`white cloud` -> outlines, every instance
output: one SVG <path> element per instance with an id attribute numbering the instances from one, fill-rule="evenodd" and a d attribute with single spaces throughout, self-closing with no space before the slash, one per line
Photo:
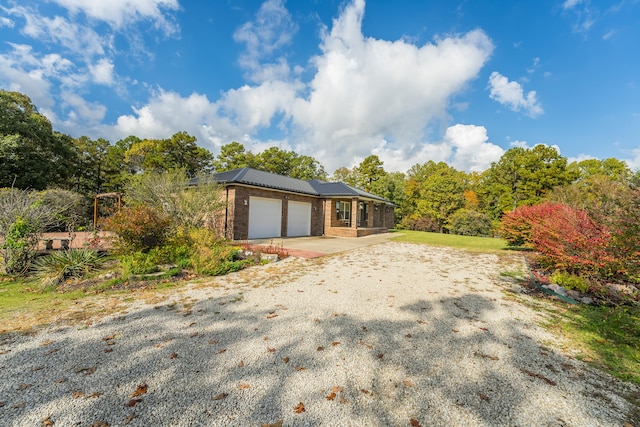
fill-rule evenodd
<path id="1" fill-rule="evenodd" d="M 638 147 L 630 151 L 633 157 L 629 159 L 623 159 L 627 164 L 631 170 L 635 172 L 640 171 L 640 147 Z"/>
<path id="2" fill-rule="evenodd" d="M 6 17 L 0 17 L 0 28 L 5 27 L 9 28 L 13 28 L 15 25 L 14 21 Z"/>
<path id="3" fill-rule="evenodd" d="M 453 152 L 450 164 L 459 170 L 480 172 L 485 170 L 490 166 L 492 162 L 498 161 L 505 151 L 499 146 L 489 142 L 486 128 L 482 126 L 457 124 L 448 128 L 445 133 L 445 142 L 452 147 Z"/>
<path id="4" fill-rule="evenodd" d="M 109 86 L 113 85 L 114 81 L 114 64 L 110 60 L 106 58 L 101 58 L 97 63 L 93 64 L 89 64 L 89 69 L 92 79 L 95 83 Z"/>
<path id="5" fill-rule="evenodd" d="M 523 110 L 531 117 L 537 117 L 543 113 L 543 109 L 537 100 L 535 91 L 530 91 L 525 95 L 522 86 L 517 81 L 509 81 L 508 78 L 495 71 L 490 76 L 489 80 L 490 92 L 490 97 L 502 104 L 507 106 L 514 111 L 519 111 Z"/>
<path id="6" fill-rule="evenodd" d="M 584 0 L 567 0 L 562 4 L 563 9 L 567 10 L 571 9 L 584 2 Z"/>
<path id="7" fill-rule="evenodd" d="M 240 57 L 240 65 L 246 70 L 250 72 L 249 77 L 258 82 L 262 82 L 275 78 L 286 78 L 290 71 L 285 59 L 281 57 L 271 64 L 263 63 L 281 48 L 289 44 L 297 31 L 298 27 L 285 7 L 282 0 L 267 0 L 262 5 L 256 15 L 255 20 L 244 23 L 234 34 L 235 40 L 246 44 L 246 51 Z"/>
<path id="8" fill-rule="evenodd" d="M 56 3 L 66 8 L 73 14 L 81 12 L 91 19 L 103 21 L 116 30 L 120 30 L 127 25 L 144 20 L 148 20 L 154 23 L 155 27 L 170 35 L 178 31 L 178 27 L 176 23 L 168 19 L 167 12 L 173 12 L 179 9 L 178 0 L 120 0 L 98 1 L 76 0 L 52 0 Z"/>
<path id="9" fill-rule="evenodd" d="M 427 130 L 448 120 L 448 111 L 453 96 L 462 92 L 477 75 L 492 53 L 493 43 L 481 30 L 439 38 L 420 47 L 403 39 L 394 42 L 364 37 L 361 29 L 365 1 L 357 0 L 346 6 L 329 31 L 323 33 L 320 54 L 311 60 L 316 75 L 308 82 L 282 78 L 289 71 L 265 73 L 256 85 L 247 85 L 224 93 L 218 101 L 211 102 L 203 95 L 195 93 L 187 97 L 161 89 L 144 105 L 135 109 L 133 114 L 119 117 L 114 127 L 102 129 L 116 139 L 132 134 L 144 137 L 165 137 L 179 130 L 185 130 L 198 137 L 200 143 L 212 150 L 234 140 L 243 141 L 248 149 L 257 150 L 265 147 L 256 137 L 261 131 L 282 127 L 285 139 L 268 143 L 316 157 L 329 171 L 376 152 L 384 162 L 386 170 L 404 170 L 416 163 L 433 159 L 453 162 L 461 168 L 476 170 L 494 159 L 499 147 L 487 142 L 486 131 L 483 127 L 468 126 L 451 130 L 444 140 L 436 135 L 435 142 L 427 140 Z M 266 24 L 266 30 L 256 24 L 268 20 L 260 18 L 263 9 L 276 14 L 285 29 L 290 26 L 288 14 L 281 10 L 282 1 L 267 1 L 253 24 L 243 26 L 235 37 L 247 44 L 247 54 L 259 58 L 258 47 L 265 44 L 272 53 L 289 42 Z M 275 65 L 266 58 L 267 69 Z"/>
<path id="10" fill-rule="evenodd" d="M 88 102 L 80 96 L 74 93 L 66 92 L 61 95 L 61 97 L 66 104 L 73 108 L 69 114 L 69 120 L 72 125 L 79 120 L 88 121 L 91 125 L 100 122 L 104 117 L 106 113 L 106 108 L 103 104 Z"/>

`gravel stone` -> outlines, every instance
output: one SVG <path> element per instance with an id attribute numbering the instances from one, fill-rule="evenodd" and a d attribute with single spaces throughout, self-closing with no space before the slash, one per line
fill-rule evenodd
<path id="1" fill-rule="evenodd" d="M 57 426 L 88 426 L 99 421 L 114 426 L 251 426 L 282 421 L 284 426 L 410 426 L 413 419 L 423 426 L 621 426 L 639 410 L 624 398 L 639 389 L 582 364 L 561 341 L 537 325 L 546 316 L 513 299 L 512 284 L 499 279 L 499 272 L 521 267 L 523 259 L 393 242 L 389 242 L 317 259 L 288 258 L 277 263 L 255 267 L 201 284 L 192 284 L 178 290 L 159 292 L 162 304 L 133 301 L 125 310 L 96 320 L 90 325 L 53 326 L 33 336 L 15 336 L 0 341 L 0 426 L 38 426 L 47 418 Z M 303 402 L 304 412 L 293 411 Z"/>

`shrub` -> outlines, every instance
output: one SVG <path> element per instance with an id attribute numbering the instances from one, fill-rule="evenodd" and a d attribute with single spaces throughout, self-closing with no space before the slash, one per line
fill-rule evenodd
<path id="1" fill-rule="evenodd" d="M 556 210 L 560 209 L 562 205 L 549 203 L 538 204 L 540 205 L 528 206 L 522 206 L 517 208 L 513 211 L 503 215 L 499 228 L 498 228 L 500 236 L 505 239 L 510 246 L 533 246 L 532 235 L 532 227 L 542 219 L 552 215 Z"/>
<path id="2" fill-rule="evenodd" d="M 440 226 L 434 218 L 427 216 L 417 218 L 413 217 L 404 217 L 398 228 L 418 231 L 431 232 L 440 232 Z"/>
<path id="3" fill-rule="evenodd" d="M 478 211 L 466 209 L 460 209 L 454 213 L 449 220 L 449 231 L 453 234 L 471 236 L 481 236 L 485 237 L 491 235 L 492 227 L 491 218 L 487 215 Z"/>
<path id="4" fill-rule="evenodd" d="M 191 257 L 192 267 L 196 273 L 204 275 L 220 275 L 239 270 L 252 262 L 249 260 L 240 260 L 238 249 L 225 244 L 218 244 L 212 247 L 200 247 L 196 253 Z"/>
<path id="5" fill-rule="evenodd" d="M 71 277 L 81 277 L 87 273 L 100 267 L 105 261 L 105 257 L 98 252 L 88 249 L 71 249 L 62 251 L 56 251 L 46 256 L 37 259 L 34 263 L 34 269 L 37 276 L 43 279 L 43 287 L 50 285 L 56 286 L 64 280 Z"/>
<path id="6" fill-rule="evenodd" d="M 105 220 L 104 227 L 106 230 L 114 232 L 118 237 L 115 243 L 116 249 L 124 253 L 132 253 L 138 251 L 147 251 L 151 248 L 161 246 L 171 234 L 171 221 L 168 216 L 154 209 L 143 206 L 135 206 L 133 207 L 125 207 L 119 212 Z"/>
<path id="7" fill-rule="evenodd" d="M 588 291 L 590 286 L 587 280 L 579 276 L 571 274 L 566 272 L 560 271 L 556 271 L 551 275 L 550 280 L 551 283 L 555 283 L 568 289 L 573 289 L 584 293 Z"/>

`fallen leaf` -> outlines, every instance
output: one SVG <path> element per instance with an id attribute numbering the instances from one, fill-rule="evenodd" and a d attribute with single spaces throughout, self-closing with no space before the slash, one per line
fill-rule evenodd
<path id="1" fill-rule="evenodd" d="M 120 339 L 122 335 L 120 332 L 117 332 L 113 334 L 106 337 L 102 338 L 103 341 L 109 341 L 117 339 Z"/>
<path id="2" fill-rule="evenodd" d="M 54 425 L 53 421 L 51 419 L 49 415 L 47 418 L 43 419 L 41 425 L 44 427 L 50 427 Z"/>
<path id="3" fill-rule="evenodd" d="M 48 355 L 53 354 L 59 351 L 59 349 L 57 348 L 53 348 L 46 353 Z"/>
<path id="4" fill-rule="evenodd" d="M 227 349 L 220 349 L 220 350 L 215 353 L 217 354 L 221 354 L 227 351 L 225 350 Z"/>
<path id="5" fill-rule="evenodd" d="M 135 414 L 131 414 L 125 419 L 124 424 L 124 425 L 128 425 L 133 419 L 137 418 L 137 415 Z"/>
<path id="6" fill-rule="evenodd" d="M 245 383 L 241 383 L 236 387 L 240 390 L 249 389 L 251 386 L 249 384 Z"/>
<path id="7" fill-rule="evenodd" d="M 330 344 L 334 347 L 339 345 L 342 343 L 335 341 Z"/>
<path id="8" fill-rule="evenodd" d="M 137 404 L 143 401 L 141 400 L 143 399 L 131 399 L 127 404 L 128 407 L 133 407 Z"/>
<path id="9" fill-rule="evenodd" d="M 360 389 L 361 392 L 365 394 L 370 394 L 371 392 L 369 390 L 365 389 Z"/>
<path id="10" fill-rule="evenodd" d="M 288 357 L 284 357 L 283 360 L 283 361 L 285 364 L 289 362 L 290 360 L 291 359 L 287 356 Z"/>
<path id="11" fill-rule="evenodd" d="M 190 338 L 193 338 L 198 336 L 199 334 L 198 332 L 194 332 L 190 334 Z"/>
<path id="12" fill-rule="evenodd" d="M 407 387 L 413 387 L 416 385 L 411 381 L 406 379 L 402 381 L 402 384 Z"/>
<path id="13" fill-rule="evenodd" d="M 275 352 L 276 349 L 272 347 L 269 347 L 268 346 L 267 351 L 271 353 Z"/>
<path id="14" fill-rule="evenodd" d="M 219 343 L 218 342 L 217 340 L 209 340 L 208 343 L 212 345 L 215 344 Z"/>
<path id="15" fill-rule="evenodd" d="M 373 347 L 373 346 L 366 343 L 364 341 L 360 340 L 359 343 L 359 345 L 361 345 L 365 346 L 370 349 L 374 348 Z"/>
<path id="16" fill-rule="evenodd" d="M 351 403 L 347 400 L 341 395 L 339 399 L 339 403 L 342 404 Z"/>
<path id="17" fill-rule="evenodd" d="M 314 322 L 319 323 L 321 322 L 319 318 L 314 318 Z"/>
<path id="18" fill-rule="evenodd" d="M 425 324 L 428 323 L 422 320 L 418 319 L 417 322 L 417 323 L 421 324 Z"/>
<path id="19" fill-rule="evenodd" d="M 8 353 L 12 351 L 10 350 L 0 350 L 0 355 L 8 354 Z"/>
<path id="20" fill-rule="evenodd" d="M 452 332 L 457 333 L 459 332 L 459 330 L 453 329 L 451 329 Z"/>
<path id="21" fill-rule="evenodd" d="M 102 393 L 98 392 L 96 392 L 92 393 L 89 397 L 88 395 L 88 398 L 95 398 L 99 397 Z"/>
<path id="22" fill-rule="evenodd" d="M 147 393 L 148 388 L 147 384 L 140 384 L 142 385 L 138 385 L 137 389 L 132 393 L 131 397 L 136 397 Z"/>
<path id="23" fill-rule="evenodd" d="M 263 339 L 264 341 L 268 341 L 269 339 L 269 337 L 268 336 L 264 336 Z"/>
<path id="24" fill-rule="evenodd" d="M 361 327 L 363 331 L 367 331 L 367 327 L 365 326 L 363 326 Z"/>
<path id="25" fill-rule="evenodd" d="M 79 398 L 84 397 L 84 393 L 80 390 L 75 390 L 74 392 L 73 390 L 72 396 L 74 399 L 78 399 Z"/>
<path id="26" fill-rule="evenodd" d="M 318 348 L 317 346 L 317 351 L 323 351 L 324 349 L 324 347 L 320 346 Z"/>
<path id="27" fill-rule="evenodd" d="M 87 367 L 89 368 L 81 367 L 76 368 L 75 372 L 78 373 L 84 373 L 85 375 L 89 375 L 94 374 L 97 368 L 98 367 L 94 366 L 92 367 Z"/>
<path id="28" fill-rule="evenodd" d="M 380 353 L 376 356 L 380 359 L 381 359 L 385 356 L 381 353 Z"/>
<path id="29" fill-rule="evenodd" d="M 104 348 L 104 353 L 109 353 L 113 352 L 113 349 L 111 348 L 106 348 L 105 350 Z"/>
<path id="30" fill-rule="evenodd" d="M 40 344 L 41 347 L 45 347 L 55 342 L 56 341 L 51 340 L 47 340 Z"/>
<path id="31" fill-rule="evenodd" d="M 212 400 L 216 401 L 219 400 L 225 399 L 228 395 L 227 393 L 220 393 L 220 394 L 213 396 Z"/>
<path id="32" fill-rule="evenodd" d="M 22 391 L 32 386 L 32 384 L 22 383 L 24 384 L 21 384 L 18 388 L 18 390 Z"/>
<path id="33" fill-rule="evenodd" d="M 488 331 L 488 328 L 484 327 L 480 327 L 479 329 L 486 331 Z"/>
<path id="34" fill-rule="evenodd" d="M 31 371 L 36 372 L 40 370 L 44 369 L 44 366 L 38 366 L 31 369 L 33 370 Z"/>
<path id="35" fill-rule="evenodd" d="M 266 318 L 267 319 L 271 319 L 279 316 L 277 315 L 279 314 L 269 314 L 271 315 L 267 315 Z"/>
<path id="36" fill-rule="evenodd" d="M 0 408 L 5 406 L 5 402 L 0 401 Z"/>
<path id="37" fill-rule="evenodd" d="M 109 427 L 111 426 L 107 423 L 102 421 L 97 421 L 88 427 Z"/>
<path id="38" fill-rule="evenodd" d="M 487 395 L 483 393 L 479 393 L 479 395 L 480 399 L 488 402 L 490 401 L 490 399 Z"/>
<path id="39" fill-rule="evenodd" d="M 327 396 L 325 396 L 326 399 L 330 401 L 333 401 L 335 399 L 336 395 L 336 394 L 337 393 L 333 392 L 331 393 Z"/>
<path id="40" fill-rule="evenodd" d="M 275 423 L 272 424 L 268 423 L 263 423 L 262 422 L 261 427 L 282 427 L 283 425 L 283 419 L 279 420 Z"/>
<path id="41" fill-rule="evenodd" d="M 412 338 L 412 335 L 409 333 L 404 336 L 407 338 Z"/>
<path id="42" fill-rule="evenodd" d="M 332 388 L 332 392 L 338 393 L 343 391 L 344 390 L 342 386 L 333 386 Z"/>
<path id="43" fill-rule="evenodd" d="M 480 357 L 492 360 L 499 360 L 499 358 L 498 356 L 494 356 L 488 355 L 478 351 L 476 351 L 475 353 L 474 351 L 474 356 Z"/>
<path id="44" fill-rule="evenodd" d="M 543 380 L 549 384 L 550 385 L 555 386 L 557 385 L 556 382 L 540 374 L 529 371 L 525 369 L 521 369 L 522 371 L 523 372 L 532 377 L 535 377 Z"/>
<path id="45" fill-rule="evenodd" d="M 191 327 L 197 324 L 196 322 L 192 322 L 187 326 L 190 327 Z"/>
<path id="46" fill-rule="evenodd" d="M 305 408 L 303 402 L 301 402 L 296 406 L 294 408 L 294 412 L 299 414 L 303 412 L 305 412 Z"/>
<path id="47" fill-rule="evenodd" d="M 410 419 L 410 421 L 409 421 L 411 426 L 414 427 L 422 427 L 420 423 L 415 419 Z"/>
<path id="48" fill-rule="evenodd" d="M 297 366 L 296 365 L 295 370 L 298 371 L 306 370 L 307 369 L 301 366 Z"/>
<path id="49" fill-rule="evenodd" d="M 13 409 L 21 409 L 25 407 L 26 403 L 23 401 L 17 403 L 12 406 Z"/>
<path id="50" fill-rule="evenodd" d="M 171 353 L 169 356 L 170 359 L 176 359 L 178 357 L 177 353 Z"/>
<path id="51" fill-rule="evenodd" d="M 237 366 L 239 367 L 243 367 L 244 366 L 244 362 L 241 360 L 240 360 Z"/>

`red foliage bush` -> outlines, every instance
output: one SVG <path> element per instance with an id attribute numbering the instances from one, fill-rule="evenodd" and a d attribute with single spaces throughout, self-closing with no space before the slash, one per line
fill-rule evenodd
<path id="1" fill-rule="evenodd" d="M 498 233 L 506 240 L 510 246 L 524 246 L 533 247 L 532 230 L 533 226 L 538 223 L 541 219 L 551 216 L 558 210 L 562 208 L 562 204 L 544 203 L 539 205 L 529 206 L 522 206 L 506 214 L 502 218 Z"/>
<path id="2" fill-rule="evenodd" d="M 125 207 L 119 212 L 105 220 L 104 225 L 105 230 L 114 232 L 118 237 L 116 244 L 116 248 L 125 252 L 143 250 L 147 250 L 153 247 L 162 245 L 172 230 L 170 218 L 163 213 L 151 208 L 143 206 L 136 206 L 134 207 Z"/>

